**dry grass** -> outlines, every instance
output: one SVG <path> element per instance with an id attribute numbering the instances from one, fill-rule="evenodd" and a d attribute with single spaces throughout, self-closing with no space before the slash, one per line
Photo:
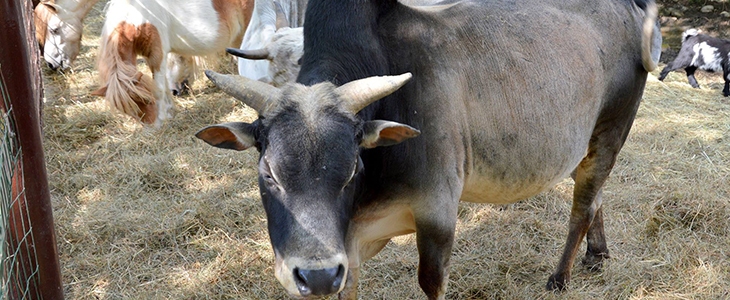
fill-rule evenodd
<path id="1" fill-rule="evenodd" d="M 177 115 L 160 130 L 152 131 L 141 127 L 127 117 L 111 112 L 100 99 L 88 95 L 97 85 L 93 63 L 101 21 L 101 2 L 86 22 L 84 48 L 74 71 L 68 75 L 46 74 L 45 144 L 65 291 L 68 299 L 277 299 L 286 297 L 273 275 L 273 260 L 255 180 L 256 151 L 235 152 L 211 148 L 192 136 L 200 128 L 212 123 L 236 120 L 252 120 L 255 114 L 200 79 L 189 96 L 176 99 Z M 730 100 L 721 96 L 722 83 L 712 77 L 700 77 L 701 90 L 691 89 L 682 73 L 674 72 L 662 83 L 651 76 L 635 125 L 604 192 L 607 235 L 612 256 L 601 273 L 586 272 L 577 262 L 569 291 L 561 294 L 545 293 L 544 284 L 556 264 L 565 239 L 572 187 L 570 179 L 534 199 L 507 206 L 473 205 L 464 203 L 460 210 L 457 239 L 453 252 L 449 299 L 727 299 L 730 295 L 730 235 L 727 230 L 730 220 Z M 362 299 L 423 299 L 416 280 L 417 258 L 413 236 L 396 238 L 377 256 L 364 265 L 360 291 Z"/>

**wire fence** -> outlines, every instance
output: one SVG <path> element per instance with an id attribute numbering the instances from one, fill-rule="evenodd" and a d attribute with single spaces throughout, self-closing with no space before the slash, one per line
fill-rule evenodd
<path id="1" fill-rule="evenodd" d="M 0 123 L 0 134 L 2 138 L 0 142 L 0 259 L 1 263 L 0 272 L 0 292 L 3 299 L 41 299 L 39 288 L 39 271 L 34 238 L 26 198 L 24 179 L 21 157 L 22 153 L 13 116 L 11 103 L 4 78 L 0 72 L 0 95 L 2 99 L 2 119 Z"/>

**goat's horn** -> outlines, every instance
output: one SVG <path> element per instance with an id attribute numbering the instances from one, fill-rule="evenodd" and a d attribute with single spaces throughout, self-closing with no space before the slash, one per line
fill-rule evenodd
<path id="1" fill-rule="evenodd" d="M 271 106 L 273 102 L 280 98 L 282 92 L 277 88 L 265 83 L 247 78 L 239 75 L 228 75 L 220 74 L 210 70 L 206 70 L 205 74 L 215 85 L 227 94 L 241 101 L 255 110 L 261 115 L 265 115 L 268 110 Z"/>
<path id="2" fill-rule="evenodd" d="M 232 48 L 227 48 L 226 51 L 228 53 L 235 56 L 247 59 L 258 60 L 264 59 L 268 59 L 269 55 L 268 49 L 264 48 L 261 49 L 247 50 Z"/>
<path id="3" fill-rule="evenodd" d="M 337 88 L 336 91 L 349 105 L 349 112 L 356 113 L 364 108 L 374 102 L 393 93 L 409 81 L 412 76 L 410 72 L 395 76 L 374 76 L 349 82 Z"/>

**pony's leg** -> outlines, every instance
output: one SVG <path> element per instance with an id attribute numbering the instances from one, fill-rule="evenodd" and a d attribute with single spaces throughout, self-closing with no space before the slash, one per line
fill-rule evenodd
<path id="1" fill-rule="evenodd" d="M 153 125 L 155 127 L 159 127 L 163 121 L 171 117 L 172 97 L 170 90 L 167 86 L 166 73 L 162 68 L 167 65 L 167 55 L 161 54 L 163 55 L 152 55 L 146 58 L 147 63 L 153 73 L 153 77 L 156 87 L 157 87 L 155 97 L 157 100 L 156 104 L 158 112 L 157 117 Z"/>
<path id="2" fill-rule="evenodd" d="M 159 128 L 164 120 L 171 118 L 172 96 L 170 91 L 167 86 L 166 73 L 161 67 L 166 66 L 167 62 L 166 55 L 161 55 L 159 56 L 155 55 L 146 58 L 147 63 L 153 75 L 153 79 L 156 87 L 155 95 L 157 110 L 157 116 L 154 120 L 153 127 Z"/>
<path id="3" fill-rule="evenodd" d="M 156 95 L 158 100 L 157 104 L 158 108 L 158 117 L 155 126 L 158 127 L 161 123 L 163 121 L 172 117 L 172 95 L 170 90 L 167 85 L 167 79 L 165 70 L 162 70 L 161 66 L 167 66 L 167 56 L 163 54 L 159 64 L 156 69 L 153 69 L 153 77 L 157 87 L 158 87 L 157 91 L 158 95 Z"/>
<path id="4" fill-rule="evenodd" d="M 156 88 L 155 94 L 157 115 L 152 126 L 159 127 L 163 121 L 171 117 L 172 100 L 172 96 L 168 87 L 166 77 L 167 55 L 169 51 L 169 46 L 166 38 L 161 37 L 160 34 L 154 26 L 148 23 L 139 26 L 137 35 L 134 41 L 136 52 L 145 57 L 148 65 L 152 73 Z"/>

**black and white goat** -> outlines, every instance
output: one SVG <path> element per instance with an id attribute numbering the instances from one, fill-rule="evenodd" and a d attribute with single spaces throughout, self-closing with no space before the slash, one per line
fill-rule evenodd
<path id="1" fill-rule="evenodd" d="M 730 51 L 730 41 L 717 38 L 702 34 L 696 29 L 687 29 L 682 36 L 682 47 L 676 58 L 671 62 L 662 70 L 658 79 L 662 82 L 669 72 L 682 68 L 686 71 L 687 77 L 691 86 L 695 88 L 700 88 L 693 73 L 698 69 L 711 72 L 717 72 L 722 71 L 725 82 L 723 92 L 724 97 L 730 96 L 730 63 L 728 55 Z"/>

